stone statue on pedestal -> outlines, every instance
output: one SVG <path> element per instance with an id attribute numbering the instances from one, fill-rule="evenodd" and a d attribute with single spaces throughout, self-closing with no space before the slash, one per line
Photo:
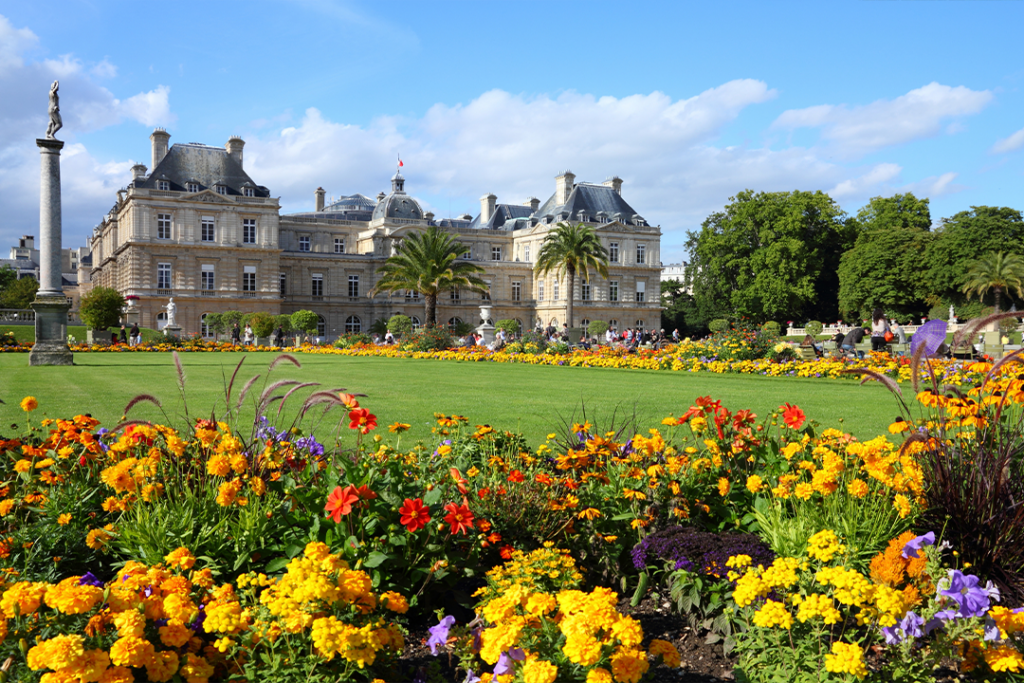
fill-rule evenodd
<path id="1" fill-rule="evenodd" d="M 955 307 L 951 304 L 949 308 L 949 322 L 957 322 L 957 318 L 955 314 L 954 308 Z"/>
<path id="2" fill-rule="evenodd" d="M 51 86 L 49 96 L 49 116 L 50 120 L 46 132 L 46 138 L 53 140 L 57 131 L 62 127 L 62 119 L 60 114 L 58 90 L 60 84 L 56 79 Z"/>
<path id="3" fill-rule="evenodd" d="M 176 327 L 176 305 L 173 300 L 172 296 L 165 308 L 167 312 L 167 327 Z"/>

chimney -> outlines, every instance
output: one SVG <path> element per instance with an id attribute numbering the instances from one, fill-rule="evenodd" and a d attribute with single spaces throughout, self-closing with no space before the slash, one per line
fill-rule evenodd
<path id="1" fill-rule="evenodd" d="M 315 193 L 315 212 L 321 212 L 324 210 L 325 202 L 325 191 L 322 187 L 318 187 Z"/>
<path id="2" fill-rule="evenodd" d="M 610 187 L 618 194 L 621 195 L 621 191 L 623 180 L 617 176 L 612 176 L 604 181 L 602 184 L 605 186 Z"/>
<path id="3" fill-rule="evenodd" d="M 524 204 L 530 207 L 532 212 L 535 213 L 538 209 L 540 204 L 540 200 L 535 197 L 528 197 Z"/>
<path id="4" fill-rule="evenodd" d="M 481 208 L 480 223 L 486 223 L 495 212 L 496 201 L 497 197 L 492 192 L 480 198 Z"/>
<path id="5" fill-rule="evenodd" d="M 171 136 L 162 128 L 156 128 L 150 137 L 152 144 L 152 167 L 154 171 L 167 154 L 168 150 L 168 141 Z"/>
<path id="6" fill-rule="evenodd" d="M 225 145 L 228 155 L 236 161 L 240 167 L 243 165 L 243 148 L 245 144 L 243 140 L 238 136 L 232 136 Z"/>
<path id="7" fill-rule="evenodd" d="M 134 165 L 131 169 L 132 174 L 134 180 L 141 180 L 145 178 L 147 167 L 140 163 Z"/>
<path id="8" fill-rule="evenodd" d="M 560 175 L 556 177 L 556 203 L 561 206 L 567 202 L 573 188 L 575 176 L 570 170 L 566 170 Z"/>
<path id="9" fill-rule="evenodd" d="M 379 203 L 384 200 L 386 196 L 384 192 L 380 192 L 377 196 L 377 202 Z"/>
<path id="10" fill-rule="evenodd" d="M 433 223 L 435 216 L 436 215 L 432 212 L 428 211 L 424 214 L 424 217 L 427 221 L 429 223 Z"/>

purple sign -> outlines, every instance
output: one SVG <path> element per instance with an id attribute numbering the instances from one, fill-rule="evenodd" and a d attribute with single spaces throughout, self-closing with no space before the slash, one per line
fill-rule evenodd
<path id="1" fill-rule="evenodd" d="M 926 349 L 925 354 L 929 356 L 934 355 L 945 341 L 947 329 L 947 322 L 938 318 L 927 322 L 923 325 L 914 333 L 911 344 L 911 355 L 915 353 L 919 346 L 924 345 Z"/>

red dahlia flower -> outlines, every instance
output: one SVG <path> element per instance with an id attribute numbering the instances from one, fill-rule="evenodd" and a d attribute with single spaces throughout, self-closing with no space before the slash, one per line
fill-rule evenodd
<path id="1" fill-rule="evenodd" d="M 409 499 L 407 498 L 399 509 L 401 517 L 401 524 L 405 526 L 410 533 L 414 533 L 421 528 L 423 528 L 430 522 L 431 518 L 428 507 L 424 505 L 422 499 Z"/>
<path id="2" fill-rule="evenodd" d="M 785 424 L 789 427 L 795 430 L 799 429 L 804 425 L 806 418 L 805 413 L 798 407 L 787 402 L 784 404 L 783 419 Z"/>
<path id="3" fill-rule="evenodd" d="M 445 517 L 445 522 L 450 525 L 450 531 L 453 535 L 457 533 L 466 534 L 468 530 L 473 528 L 474 524 L 474 516 L 466 504 L 458 506 L 454 503 L 449 503 L 443 508 L 449 512 Z"/>
<path id="4" fill-rule="evenodd" d="M 338 485 L 329 495 L 325 509 L 331 519 L 336 523 L 340 523 L 341 517 L 351 513 L 353 504 L 359 501 L 359 496 L 355 487 L 351 485 L 343 489 Z"/>

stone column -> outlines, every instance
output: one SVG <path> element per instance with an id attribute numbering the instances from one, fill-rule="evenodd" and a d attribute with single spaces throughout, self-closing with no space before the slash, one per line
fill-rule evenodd
<path id="1" fill-rule="evenodd" d="M 60 153 L 64 143 L 54 139 L 36 139 L 41 155 L 40 222 L 40 288 L 32 305 L 35 315 L 35 343 L 29 355 L 29 365 L 73 365 L 72 354 L 67 343 L 67 317 L 70 306 L 67 302 L 62 290 L 61 263 L 62 229 L 61 214 Z"/>

